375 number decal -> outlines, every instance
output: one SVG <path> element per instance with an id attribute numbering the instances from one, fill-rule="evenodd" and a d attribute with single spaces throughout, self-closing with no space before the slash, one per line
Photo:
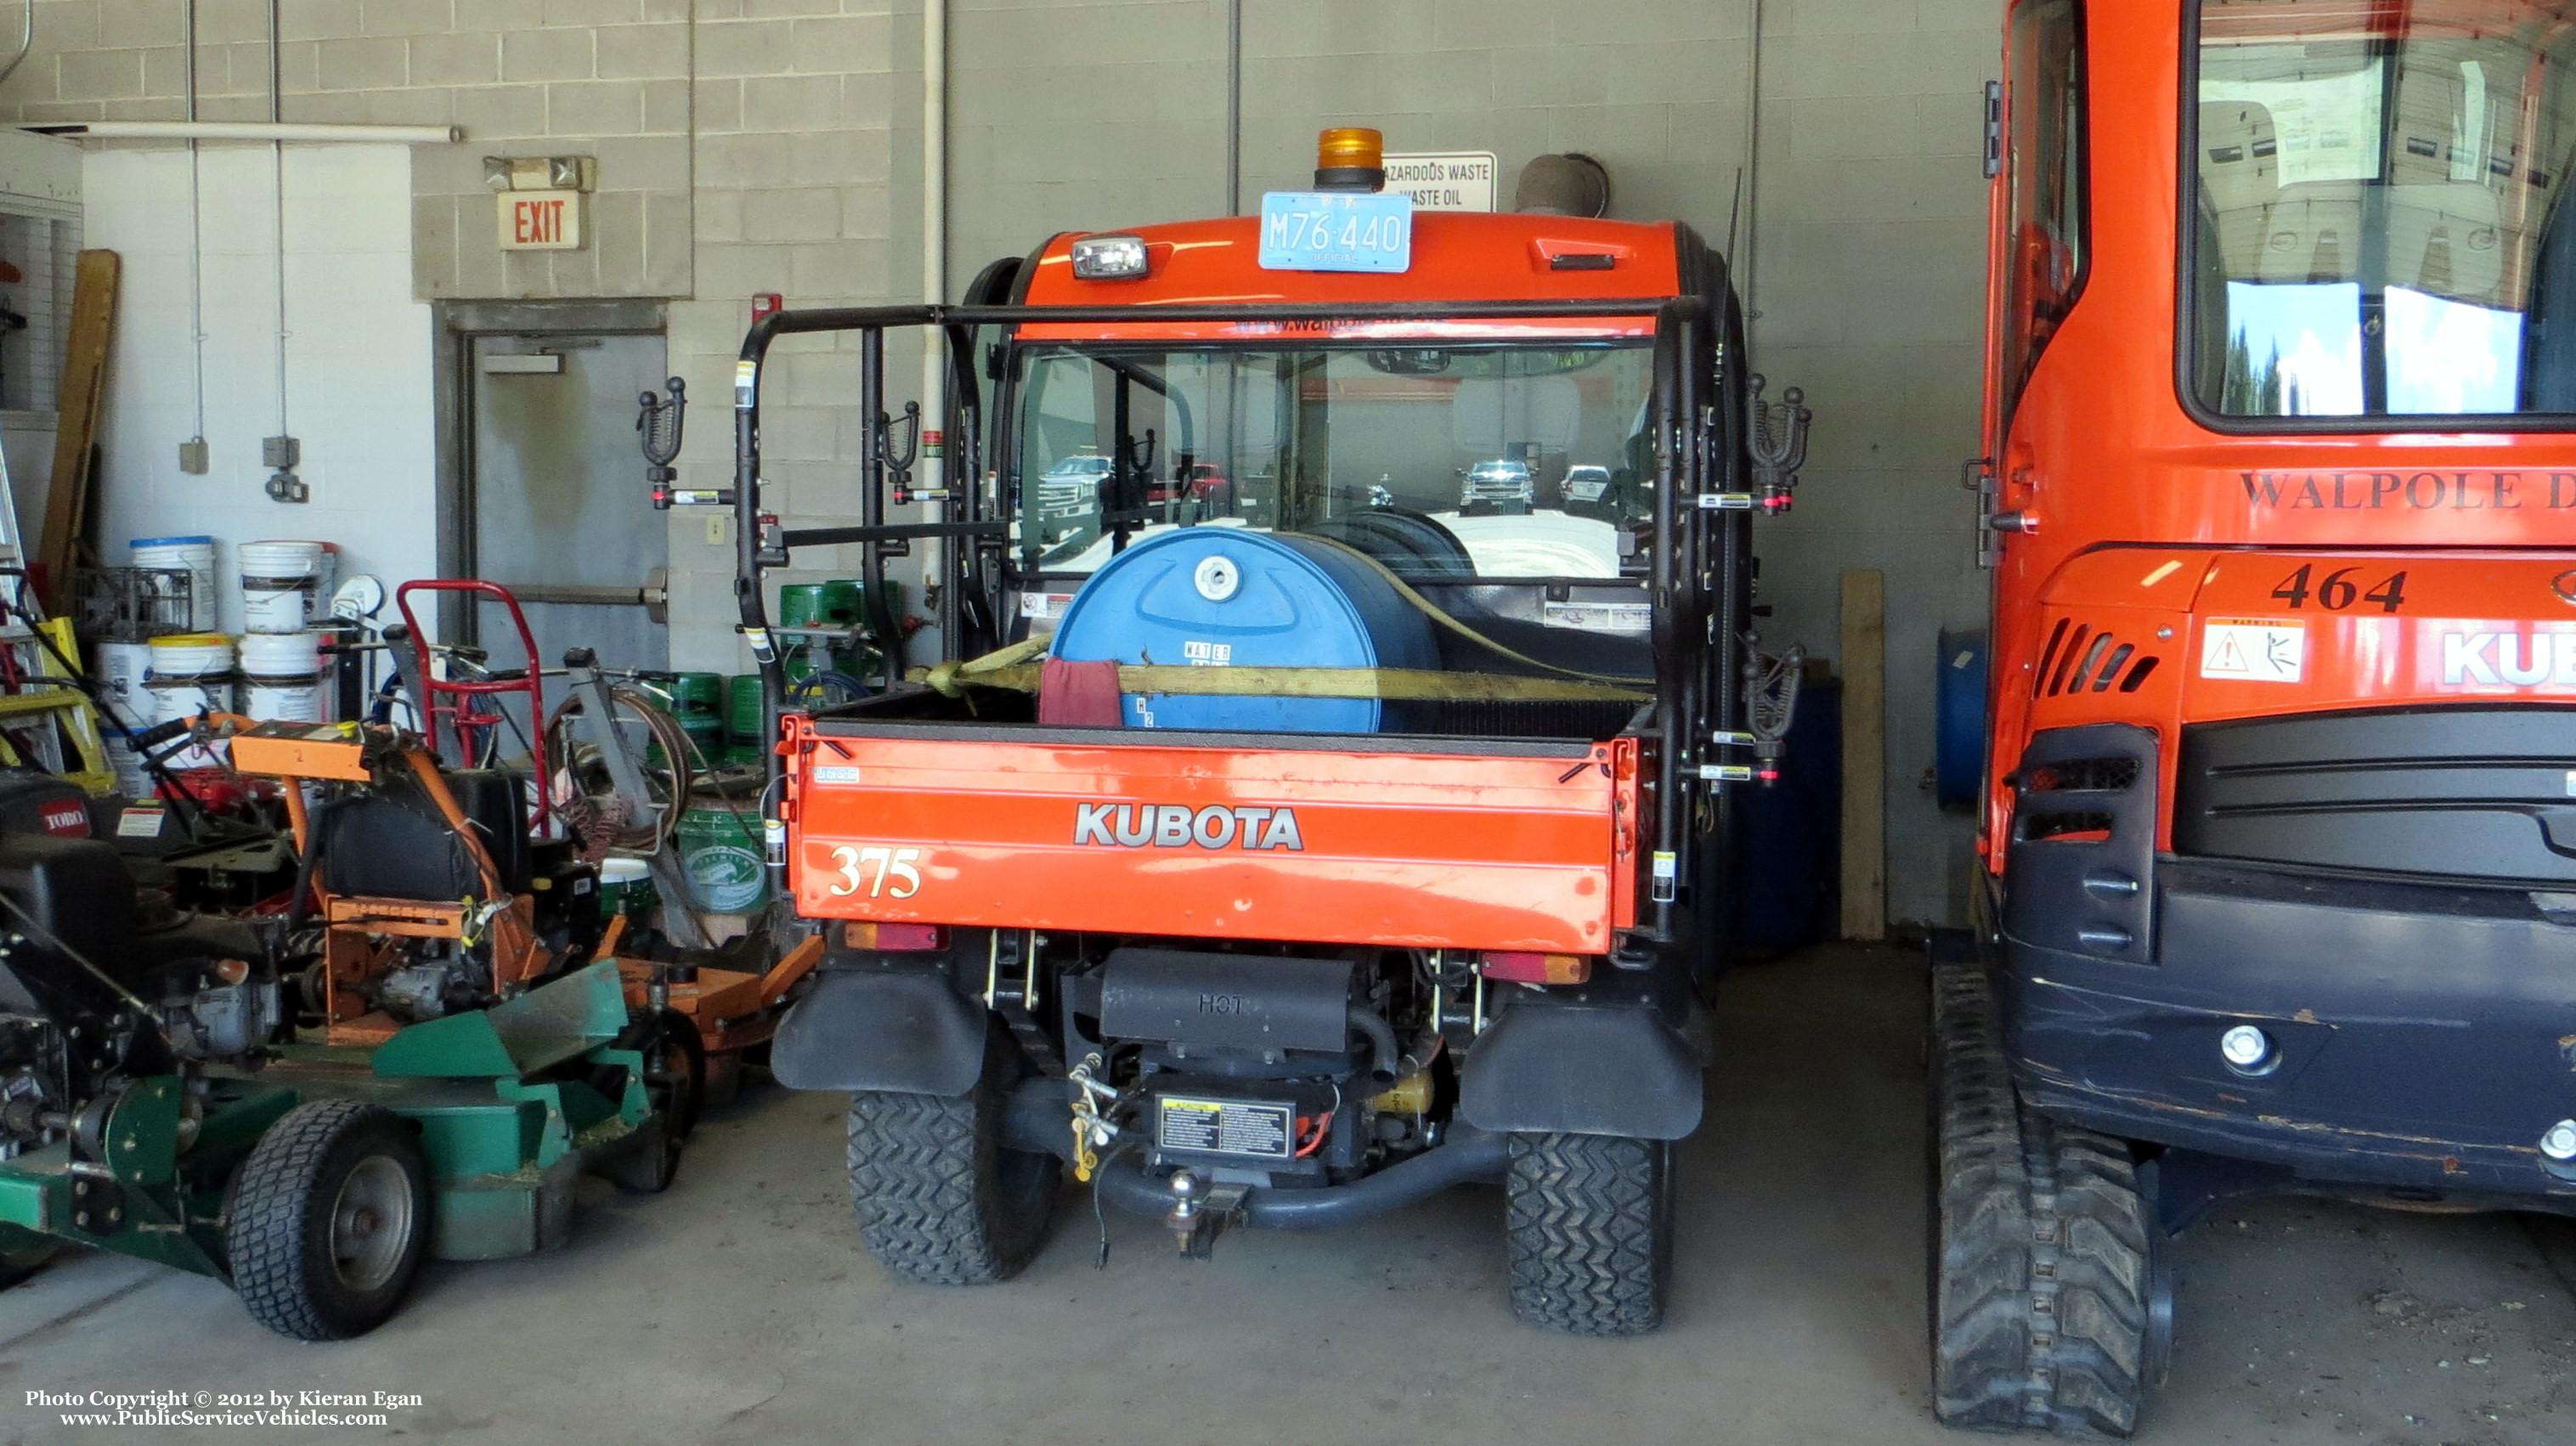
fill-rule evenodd
<path id="1" fill-rule="evenodd" d="M 828 890 L 833 897 L 850 897 L 863 893 L 870 898 L 908 899 L 918 893 L 923 881 L 917 866 L 925 852 L 918 848 L 843 845 L 833 849 L 833 859 L 841 877 Z"/>
<path id="2" fill-rule="evenodd" d="M 2324 610 L 2340 612 L 2361 601 L 2379 604 L 2381 612 L 2393 614 L 2402 606 L 2407 572 L 2392 573 L 2365 593 L 2350 577 L 2358 568 L 2340 567 L 2312 583 L 2314 564 L 2302 565 L 2269 594 L 2294 609 L 2305 609 L 2312 598 Z"/>

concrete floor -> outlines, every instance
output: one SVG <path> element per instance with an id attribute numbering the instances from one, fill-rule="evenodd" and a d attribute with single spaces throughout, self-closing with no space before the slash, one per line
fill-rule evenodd
<path id="1" fill-rule="evenodd" d="M 72 1260 L 0 1298 L 0 1443 L 143 1440 L 143 1430 L 68 1429 L 24 1392 L 156 1388 L 417 1393 L 386 1429 L 235 1430 L 220 1439 L 582 1442 L 1406 1443 L 1944 1443 L 1923 1409 L 1921 969 L 1897 951 L 1828 950 L 1731 980 L 1710 1122 L 1684 1151 L 1685 1221 L 1671 1322 L 1661 1334 L 1625 1343 L 1570 1340 L 1517 1327 L 1503 1302 L 1498 1191 L 1464 1188 L 1413 1211 L 1338 1235 L 1230 1235 L 1207 1264 L 1174 1260 L 1150 1225 L 1112 1217 L 1105 1273 L 1090 1211 L 1069 1195 L 1053 1242 L 1025 1277 L 997 1289 L 945 1291 L 889 1283 L 858 1247 L 841 1192 L 839 1103 L 764 1087 L 706 1125 L 671 1193 L 653 1200 L 587 1195 L 571 1245 L 539 1260 L 430 1268 L 406 1311 L 366 1340 L 330 1346 L 293 1345 L 254 1327 L 217 1283 L 102 1256 Z M 2184 1331 L 2172 1377 L 2144 1427 L 2156 1444 L 2353 1442 L 2508 1446 L 2576 1438 L 2576 1226 L 2548 1220 L 2404 1216 L 2293 1200 L 2225 1210 L 2179 1243 Z"/>

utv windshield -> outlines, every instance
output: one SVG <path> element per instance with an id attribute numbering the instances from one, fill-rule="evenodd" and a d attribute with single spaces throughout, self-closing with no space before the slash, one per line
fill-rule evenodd
<path id="1" fill-rule="evenodd" d="M 1636 552 L 1632 529 L 1651 517 L 1653 463 L 1644 421 L 1653 367 L 1646 346 L 1578 344 L 1278 350 L 1051 348 L 1029 354 L 1020 394 L 1015 544 L 1024 572 L 1085 576 L 1137 539 L 1184 526 L 1239 527 L 1320 535 L 1364 551 L 1403 577 L 1617 579 Z"/>
<path id="2" fill-rule="evenodd" d="M 2199 402 L 2232 417 L 2382 417 L 2576 412 L 2576 221 L 2565 202 L 2576 144 L 2576 4 L 2495 0 L 2202 0 L 2194 164 L 2197 202 L 2191 258 L 2191 377 Z"/>

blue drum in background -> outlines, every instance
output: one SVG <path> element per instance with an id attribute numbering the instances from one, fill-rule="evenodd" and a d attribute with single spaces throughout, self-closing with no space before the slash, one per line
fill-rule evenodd
<path id="1" fill-rule="evenodd" d="M 1946 809 L 1973 810 L 1979 801 L 1985 757 L 1986 713 L 1990 659 L 1988 633 L 1981 629 L 1940 632 L 1936 690 L 1936 791 L 1939 805 Z"/>

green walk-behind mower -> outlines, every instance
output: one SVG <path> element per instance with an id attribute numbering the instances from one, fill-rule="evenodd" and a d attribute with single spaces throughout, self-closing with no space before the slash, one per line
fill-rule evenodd
<path id="1" fill-rule="evenodd" d="M 413 970 L 447 968 L 452 987 L 384 995 L 393 1020 L 381 1038 L 353 1045 L 295 1025 L 318 980 L 300 907 L 269 921 L 181 916 L 137 880 L 107 841 L 0 831 L 0 1273 L 23 1276 L 68 1242 L 152 1260 L 228 1281 L 256 1320 L 290 1338 L 336 1340 L 369 1332 L 398 1309 L 424 1258 L 489 1259 L 537 1251 L 564 1238 L 576 1176 L 590 1170 L 639 1192 L 667 1186 L 697 1103 L 695 1032 L 669 1011 L 631 1011 L 613 959 L 589 960 L 581 934 L 597 939 L 596 892 L 557 876 L 524 893 L 493 874 L 492 856 L 452 826 L 456 803 L 368 780 L 321 784 L 323 827 L 304 849 L 411 840 L 400 859 L 372 858 L 373 898 L 334 893 L 308 863 L 297 898 L 323 897 L 339 932 L 383 928 L 374 938 Z M 545 966 L 504 988 L 476 989 L 498 930 L 466 928 L 450 939 L 421 938 L 422 903 L 486 921 L 510 911 L 550 941 Z M 587 930 L 558 928 L 534 899 L 592 910 Z"/>

